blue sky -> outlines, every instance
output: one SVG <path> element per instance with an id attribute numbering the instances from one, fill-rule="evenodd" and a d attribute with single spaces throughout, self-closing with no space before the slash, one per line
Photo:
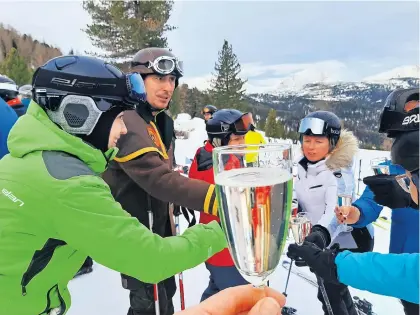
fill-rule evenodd
<path id="1" fill-rule="evenodd" d="M 358 80 L 399 67 L 409 65 L 419 65 L 419 3 L 415 1 L 406 2 L 400 1 L 323 1 L 176 1 L 170 21 L 178 29 L 167 34 L 170 47 L 184 60 L 186 75 L 185 82 L 202 88 L 206 87 L 224 39 L 230 42 L 243 68 L 243 76 L 249 80 L 247 87 L 250 92 L 269 91 L 283 87 L 299 86 L 314 81 Z M 66 53 L 71 47 L 81 52 L 93 49 L 88 39 L 81 30 L 90 20 L 78 1 L 64 2 L 7 2 L 1 1 L 0 21 L 60 47 Z M 16 19 L 16 12 L 27 12 L 22 19 Z"/>

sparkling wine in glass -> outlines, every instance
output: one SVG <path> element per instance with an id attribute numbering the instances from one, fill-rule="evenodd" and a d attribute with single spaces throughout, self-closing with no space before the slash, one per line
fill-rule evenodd
<path id="1" fill-rule="evenodd" d="M 264 286 L 278 265 L 287 237 L 292 201 L 292 173 L 291 146 L 287 144 L 264 144 L 260 145 L 241 145 L 220 147 L 213 149 L 213 163 L 215 175 L 216 190 L 219 206 L 219 215 L 222 226 L 226 234 L 229 249 L 236 267 L 244 278 L 257 287 Z M 254 153 L 258 158 L 250 167 L 246 163 L 245 154 Z"/>
<path id="2" fill-rule="evenodd" d="M 352 196 L 347 194 L 338 194 L 337 199 L 338 197 L 338 205 L 339 207 L 344 206 L 351 206 L 352 204 Z M 353 229 L 353 228 L 348 226 L 347 223 L 344 223 L 345 230 L 348 232 L 352 231 Z M 346 219 L 347 219 L 348 214 L 342 214 L 343 218 Z"/>
<path id="3" fill-rule="evenodd" d="M 388 160 L 387 158 L 383 157 L 378 157 L 380 158 L 375 158 L 370 161 L 370 164 L 373 171 L 375 175 L 386 174 L 386 175 L 390 175 L 389 165 L 384 165 Z"/>
<path id="4" fill-rule="evenodd" d="M 308 236 L 311 231 L 312 225 L 307 213 L 305 212 L 300 212 L 296 214 L 298 215 L 292 217 L 290 223 L 293 236 L 295 243 L 300 246 L 302 245 L 306 237 L 307 236 Z"/>
<path id="5" fill-rule="evenodd" d="M 295 243 L 300 246 L 302 245 L 306 237 L 311 233 L 312 225 L 307 212 L 298 212 L 300 213 L 293 214 L 290 221 L 290 225 Z M 286 280 L 285 289 L 283 293 L 287 297 L 287 290 L 290 277 L 291 270 L 293 263 L 293 259 L 292 259 L 289 267 L 287 279 Z"/>

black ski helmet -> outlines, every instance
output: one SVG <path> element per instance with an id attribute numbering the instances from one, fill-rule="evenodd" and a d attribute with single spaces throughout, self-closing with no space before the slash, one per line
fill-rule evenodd
<path id="1" fill-rule="evenodd" d="M 420 118 L 419 113 L 419 88 L 411 88 L 407 89 L 398 89 L 390 93 L 385 102 L 385 104 L 380 117 L 379 133 L 387 133 L 387 137 L 394 138 L 399 133 L 408 131 L 419 130 L 419 122 Z"/>
<path id="2" fill-rule="evenodd" d="M 50 60 L 36 70 L 32 80 L 33 94 L 34 101 L 43 108 L 51 120 L 68 133 L 82 137 L 92 135 L 97 125 L 104 125 L 103 121 L 107 121 L 106 126 L 110 128 L 115 117 L 122 111 L 135 108 L 135 104 L 146 97 L 144 83 L 139 74 L 124 74 L 121 70 L 110 64 L 94 57 L 84 56 L 61 56 Z M 109 133 L 98 135 L 101 139 L 101 145 L 98 145 L 96 140 L 90 141 L 98 149 L 105 149 L 103 144 L 108 142 Z"/>
<path id="3" fill-rule="evenodd" d="M 241 111 L 234 109 L 222 109 L 216 111 L 211 118 L 207 121 L 206 126 L 206 130 L 210 141 L 216 138 L 221 140 L 221 145 L 228 145 L 230 135 L 233 134 L 244 135 L 250 130 L 252 122 L 252 115 L 249 113 L 242 113 Z"/>
<path id="4" fill-rule="evenodd" d="M 204 106 L 201 113 L 202 113 L 203 116 L 206 113 L 210 113 L 212 115 L 217 111 L 217 107 L 216 107 L 213 105 L 211 105 L 209 104 Z"/>
<path id="5" fill-rule="evenodd" d="M 309 114 L 299 122 L 298 132 L 300 133 L 300 141 L 302 142 L 303 135 L 325 136 L 329 139 L 330 143 L 331 150 L 334 149 L 337 144 L 340 137 L 341 131 L 341 122 L 339 118 L 334 113 L 327 111 L 316 111 Z"/>

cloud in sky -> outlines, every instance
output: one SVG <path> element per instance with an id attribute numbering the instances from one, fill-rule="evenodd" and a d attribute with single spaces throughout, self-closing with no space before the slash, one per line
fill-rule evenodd
<path id="1" fill-rule="evenodd" d="M 242 66 L 242 77 L 249 79 L 247 86 L 250 92 L 271 90 L 286 86 L 290 88 L 317 81 L 358 80 L 405 65 L 419 64 L 419 1 L 175 1 L 169 24 L 179 27 L 168 34 L 168 43 L 184 62 L 187 76 L 184 81 L 193 86 L 207 86 L 224 39 L 229 40 Z M 65 54 L 72 48 L 79 52 L 97 51 L 82 30 L 90 21 L 90 17 L 83 9 L 80 1 L 15 1 L 1 0 L 0 22 L 9 24 L 21 32 L 30 34 L 37 39 L 60 47 Z M 24 17 L 16 19 L 16 14 Z"/>
<path id="2" fill-rule="evenodd" d="M 351 71 L 344 63 L 334 60 L 327 60 L 318 62 L 310 63 L 282 64 L 265 65 L 260 62 L 243 64 L 242 67 L 241 77 L 248 80 L 246 86 L 248 93 L 260 93 L 271 92 L 280 89 L 297 89 L 301 88 L 306 84 L 313 82 L 320 82 L 329 83 L 339 81 L 352 80 L 352 75 Z M 211 75 L 203 75 L 205 76 L 187 77 L 182 81 L 200 89 L 205 89 L 209 87 L 209 83 L 211 79 Z"/>
<path id="3" fill-rule="evenodd" d="M 190 2 L 186 1 L 175 5 L 171 22 L 181 27 L 170 35 L 169 40 L 171 47 L 185 60 L 187 77 L 183 80 L 193 86 L 207 88 L 217 55 L 225 39 L 229 40 L 242 66 L 242 77 L 248 79 L 247 88 L 249 92 L 267 92 L 284 88 L 299 88 L 305 84 L 315 82 L 356 81 L 407 64 L 419 64 L 419 2 L 395 1 L 391 2 L 379 1 L 282 1 L 270 2 L 266 1 L 250 2 L 224 1 L 220 2 L 200 1 Z"/>

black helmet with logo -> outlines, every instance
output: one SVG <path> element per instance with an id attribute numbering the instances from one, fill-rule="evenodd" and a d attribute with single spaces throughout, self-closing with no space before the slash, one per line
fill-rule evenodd
<path id="1" fill-rule="evenodd" d="M 48 61 L 35 72 L 32 82 L 34 101 L 44 109 L 51 120 L 68 133 L 76 135 L 90 135 L 105 116 L 113 116 L 112 122 L 121 111 L 129 109 L 134 109 L 136 104 L 147 99 L 143 80 L 138 73 L 125 75 L 121 70 L 110 64 L 94 57 L 84 56 L 61 56 Z"/>
<path id="2" fill-rule="evenodd" d="M 207 121 L 206 125 L 206 129 L 208 136 L 211 141 L 215 138 L 221 139 L 221 145 L 226 145 L 229 141 L 230 134 L 244 135 L 250 130 L 253 123 L 252 113 L 244 113 L 238 110 L 234 109 L 222 109 L 215 112 L 211 118 Z"/>
<path id="3" fill-rule="evenodd" d="M 398 89 L 390 93 L 385 102 L 385 104 L 380 117 L 379 133 L 387 133 L 388 137 L 393 138 L 401 132 L 414 131 L 419 130 L 419 88 L 411 88 L 409 89 Z"/>
<path id="4" fill-rule="evenodd" d="M 316 111 L 311 113 L 310 113 L 304 118 L 300 121 L 298 131 L 301 135 L 301 139 L 303 135 L 326 136 L 330 141 L 332 150 L 337 144 L 340 137 L 341 131 L 341 124 L 340 120 L 334 113 L 327 111 Z"/>

